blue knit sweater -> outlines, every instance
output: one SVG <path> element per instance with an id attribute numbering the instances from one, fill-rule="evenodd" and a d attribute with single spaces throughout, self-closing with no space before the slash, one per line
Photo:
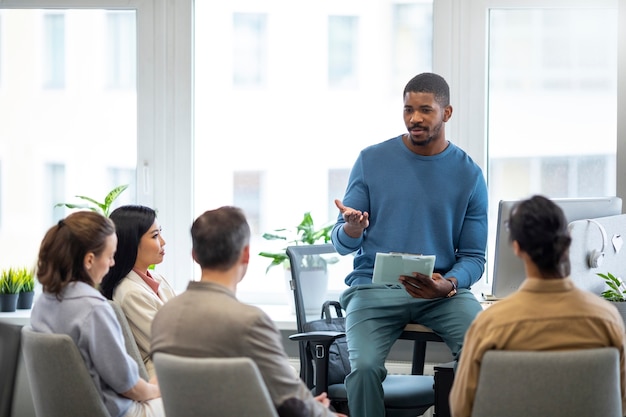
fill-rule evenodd
<path id="1" fill-rule="evenodd" d="M 481 170 L 465 152 L 450 142 L 442 153 L 432 156 L 420 156 L 410 151 L 399 136 L 362 150 L 352 169 L 343 202 L 345 206 L 368 212 L 370 223 L 360 238 L 350 238 L 343 230 L 344 221 L 340 213 L 332 234 L 332 241 L 337 251 L 343 255 L 355 252 L 354 269 L 345 279 L 347 285 L 370 284 L 376 252 L 400 252 L 436 255 L 435 271 L 447 277 L 457 277 L 459 288 L 467 288 L 480 279 L 484 271 L 487 236 L 487 213 L 488 197 L 486 184 Z"/>

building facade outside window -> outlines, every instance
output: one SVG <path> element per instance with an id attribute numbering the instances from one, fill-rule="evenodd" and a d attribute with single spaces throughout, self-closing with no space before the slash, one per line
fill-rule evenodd
<path id="1" fill-rule="evenodd" d="M 329 16 L 328 21 L 328 79 L 329 87 L 334 88 L 355 88 L 358 84 L 358 72 L 357 74 L 359 51 L 359 21 L 357 16 Z"/>
<path id="2" fill-rule="evenodd" d="M 66 70 L 65 53 L 66 49 L 65 40 L 65 15 L 61 13 L 45 13 L 43 17 L 43 64 L 42 68 L 43 76 L 43 84 L 44 88 L 53 89 L 61 89 L 65 87 Z"/>

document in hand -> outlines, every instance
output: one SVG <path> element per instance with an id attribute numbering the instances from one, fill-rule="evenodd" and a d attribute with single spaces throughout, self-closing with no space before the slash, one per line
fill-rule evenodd
<path id="1" fill-rule="evenodd" d="M 423 255 L 393 252 L 387 253 L 380 253 L 379 251 L 376 255 L 372 282 L 384 284 L 399 284 L 399 275 L 406 275 L 411 276 L 415 271 L 428 276 L 432 276 L 436 259 L 435 255 Z"/>

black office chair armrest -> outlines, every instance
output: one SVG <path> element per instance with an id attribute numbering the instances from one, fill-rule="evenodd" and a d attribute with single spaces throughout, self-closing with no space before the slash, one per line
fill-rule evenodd
<path id="1" fill-rule="evenodd" d="M 345 332 L 329 331 L 313 331 L 307 332 L 294 334 L 289 336 L 289 340 L 300 341 L 307 341 L 318 342 L 322 343 L 325 342 L 329 342 L 329 346 L 335 340 L 346 336 Z"/>
<path id="2" fill-rule="evenodd" d="M 329 358 L 328 354 L 330 346 L 335 340 L 346 336 L 345 332 L 329 331 L 314 331 L 289 335 L 289 340 L 300 341 L 305 341 L 310 344 L 313 344 L 315 353 L 314 357 L 315 365 L 315 384 L 314 395 L 318 395 L 328 390 L 328 372 Z"/>

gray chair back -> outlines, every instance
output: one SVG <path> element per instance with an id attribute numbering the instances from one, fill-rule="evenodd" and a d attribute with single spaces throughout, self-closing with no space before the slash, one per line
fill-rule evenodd
<path id="1" fill-rule="evenodd" d="M 17 369 L 19 361 L 20 349 L 21 326 L 0 322 L 0 416 L 12 416 L 12 408 Z"/>
<path id="2" fill-rule="evenodd" d="M 148 382 L 149 376 L 144 362 L 129 324 L 124 312 L 119 303 L 109 299 L 109 303 L 113 309 L 120 324 L 124 338 L 127 353 L 134 359 L 138 366 L 140 377 Z"/>
<path id="3" fill-rule="evenodd" d="M 185 357 L 159 352 L 152 355 L 159 382 L 165 411 L 168 417 L 233 417 L 237 416 L 278 417 L 277 412 L 262 378 L 255 363 L 249 358 L 207 358 Z"/>
<path id="4" fill-rule="evenodd" d="M 90 376 L 83 359 L 72 339 L 67 335 L 34 332 L 30 326 L 23 326 L 22 331 L 22 348 L 26 370 L 33 399 L 36 417 L 110 417 L 101 397 Z"/>
<path id="5" fill-rule="evenodd" d="M 587 417 L 592 416 L 615 417 L 622 416 L 622 405 L 620 385 L 620 363 L 618 350 L 614 348 L 598 348 L 594 349 L 559 351 L 505 351 L 497 350 L 487 351 L 483 357 L 474 405 L 471 417 L 546 417 Z"/>

